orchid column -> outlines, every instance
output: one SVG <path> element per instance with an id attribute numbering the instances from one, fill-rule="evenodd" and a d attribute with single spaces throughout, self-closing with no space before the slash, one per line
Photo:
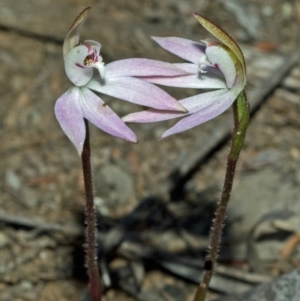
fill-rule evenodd
<path id="1" fill-rule="evenodd" d="M 55 105 L 55 115 L 62 129 L 75 146 L 82 159 L 82 163 L 86 197 L 86 261 L 89 278 L 89 287 L 93 301 L 101 301 L 101 284 L 97 261 L 96 224 L 90 155 L 91 156 L 89 136 L 88 120 L 105 132 L 133 143 L 137 142 L 136 136 L 110 107 L 99 97 L 90 90 L 92 90 L 128 101 L 157 109 L 186 112 L 185 108 L 165 92 L 152 84 L 131 76 L 151 76 L 158 73 L 163 72 L 172 77 L 185 74 L 187 72 L 167 63 L 144 59 L 131 59 L 116 61 L 105 66 L 99 53 L 101 46 L 98 42 L 90 40 L 80 43 L 79 39 L 81 28 L 90 10 L 88 7 L 76 18 L 64 41 L 63 51 L 66 74 L 73 84 L 57 101 Z M 94 75 L 94 68 L 98 71 Z"/>
<path id="2" fill-rule="evenodd" d="M 218 39 L 210 40 L 200 43 L 182 38 L 173 37 L 165 38 L 153 38 L 160 46 L 189 62 L 173 65 L 186 71 L 189 75 L 170 77 L 163 73 L 148 77 L 142 77 L 146 81 L 162 85 L 185 88 L 212 89 L 212 91 L 196 95 L 179 101 L 179 103 L 187 109 L 187 113 L 165 111 L 154 109 L 130 114 L 122 118 L 124 121 L 137 123 L 154 122 L 175 118 L 184 117 L 172 127 L 162 134 L 162 138 L 190 129 L 216 117 L 232 106 L 233 108 L 234 124 L 232 136 L 231 149 L 227 161 L 225 180 L 220 201 L 217 208 L 210 235 L 210 242 L 204 266 L 204 276 L 195 296 L 195 301 L 204 301 L 217 259 L 223 225 L 230 196 L 237 162 L 244 140 L 249 119 L 249 108 L 244 90 L 246 83 L 246 69 L 244 57 L 238 45 L 226 32 L 210 21 L 198 14 L 194 14 L 200 24 Z"/>

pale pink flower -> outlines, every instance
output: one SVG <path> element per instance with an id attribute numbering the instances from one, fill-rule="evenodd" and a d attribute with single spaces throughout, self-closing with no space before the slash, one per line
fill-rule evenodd
<path id="1" fill-rule="evenodd" d="M 233 39 L 221 29 L 211 22 L 197 14 L 194 14 L 201 24 L 216 37 L 219 41 L 205 41 L 201 43 L 196 42 L 186 39 L 174 37 L 162 38 L 155 37 L 153 38 L 160 46 L 174 54 L 190 62 L 184 63 L 174 64 L 175 67 L 180 68 L 190 74 L 188 75 L 170 77 L 163 74 L 157 74 L 154 76 L 146 76 L 142 78 L 149 82 L 162 85 L 186 88 L 213 89 L 211 91 L 196 95 L 179 101 L 180 104 L 186 108 L 188 112 L 184 113 L 153 109 L 130 114 L 122 118 L 126 122 L 140 123 L 155 122 L 180 117 L 184 117 L 172 127 L 162 134 L 162 138 L 185 131 L 216 117 L 229 108 L 244 88 L 246 83 L 245 62 L 241 50 Z"/>
<path id="2" fill-rule="evenodd" d="M 97 42 L 91 40 L 87 40 L 82 43 L 79 42 L 80 32 L 82 26 L 91 8 L 87 8 L 80 14 L 74 22 L 64 41 L 63 50 L 65 70 L 68 77 L 73 84 L 57 101 L 55 105 L 55 115 L 63 130 L 76 147 L 79 154 L 81 154 L 86 133 L 85 130 L 84 118 L 88 120 L 104 131 L 110 134 L 127 140 L 131 142 L 137 142 L 136 136 L 110 107 L 98 96 L 91 91 L 92 90 L 141 105 L 163 110 L 182 111 L 186 111 L 175 99 L 159 88 L 148 82 L 136 77 L 151 76 L 158 73 L 168 76 L 176 76 L 187 73 L 185 71 L 167 63 L 152 60 L 142 59 L 129 59 L 117 61 L 109 64 L 105 66 L 100 55 L 100 51 L 101 45 Z M 94 69 L 99 71 L 95 74 Z"/>

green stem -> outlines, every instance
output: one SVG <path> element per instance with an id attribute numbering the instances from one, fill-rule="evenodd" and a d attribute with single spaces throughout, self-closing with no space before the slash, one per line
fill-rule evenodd
<path id="1" fill-rule="evenodd" d="M 88 121 L 84 119 L 86 130 L 86 135 L 84 143 L 82 155 L 81 154 L 84 181 L 86 200 L 86 228 L 86 260 L 87 270 L 89 278 L 89 287 L 92 298 L 93 301 L 101 301 L 101 287 L 99 270 L 97 260 L 97 253 L 96 230 L 96 219 L 94 202 L 93 185 L 92 179 L 91 160 L 91 154 L 89 136 L 89 132 Z"/>
<path id="2" fill-rule="evenodd" d="M 205 301 L 206 296 L 210 281 L 212 277 L 217 260 L 223 227 L 227 209 L 228 203 L 230 199 L 237 162 L 243 145 L 250 116 L 250 108 L 246 98 L 245 92 L 243 91 L 236 100 L 233 105 L 234 125 L 230 151 L 228 155 L 227 161 L 225 178 L 222 192 L 220 202 L 218 203 L 210 234 L 210 240 L 208 252 L 205 261 L 203 279 L 198 288 L 193 301 Z"/>

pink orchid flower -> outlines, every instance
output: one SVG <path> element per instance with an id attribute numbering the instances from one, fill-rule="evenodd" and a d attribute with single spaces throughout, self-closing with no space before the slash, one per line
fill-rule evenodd
<path id="1" fill-rule="evenodd" d="M 167 63 L 151 60 L 143 59 L 129 59 L 117 61 L 109 64 L 105 66 L 100 55 L 100 51 L 101 45 L 95 41 L 89 40 L 79 43 L 80 31 L 83 24 L 91 8 L 87 8 L 77 17 L 73 24 L 64 41 L 63 48 L 64 61 L 66 74 L 73 84 L 63 95 L 59 97 L 55 105 L 55 115 L 63 130 L 81 155 L 86 132 L 85 131 L 84 118 L 88 120 L 104 131 L 114 136 L 122 138 L 131 142 L 137 142 L 136 136 L 110 107 L 99 97 L 90 90 L 92 90 L 134 103 L 162 110 L 166 110 L 186 112 L 186 110 L 173 98 L 161 89 L 150 83 L 135 77 L 151 76 L 158 73 L 164 74 L 167 76 L 177 76 L 187 73 L 183 70 L 178 68 Z M 99 71 L 94 75 L 94 68 Z"/>
<path id="2" fill-rule="evenodd" d="M 201 43 L 196 42 L 186 39 L 174 37 L 161 38 L 155 37 L 153 38 L 160 46 L 174 54 L 190 62 L 190 63 L 173 64 L 177 67 L 186 71 L 189 75 L 170 77 L 159 74 L 155 76 L 146 76 L 142 78 L 149 82 L 162 85 L 186 88 L 212 89 L 214 90 L 183 99 L 178 102 L 189 111 L 185 113 L 167 111 L 154 109 L 133 113 L 123 117 L 123 121 L 137 123 L 155 122 L 180 117 L 184 117 L 172 127 L 162 134 L 162 138 L 185 131 L 214 118 L 222 113 L 229 108 L 244 88 L 246 83 L 246 69 L 243 55 L 239 47 L 236 43 L 227 33 L 211 22 L 197 14 L 194 14 L 202 26 L 216 37 L 219 41 L 205 41 Z"/>

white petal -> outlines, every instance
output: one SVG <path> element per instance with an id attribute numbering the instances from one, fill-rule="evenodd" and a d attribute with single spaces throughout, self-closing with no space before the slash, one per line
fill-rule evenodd
<path id="1" fill-rule="evenodd" d="M 80 45 L 75 47 L 65 56 L 65 70 L 68 77 L 73 84 L 77 86 L 83 86 L 87 84 L 91 79 L 93 75 L 93 68 L 91 67 L 85 67 L 84 61 L 85 59 L 89 54 L 89 48 L 84 45 Z"/>
<path id="2" fill-rule="evenodd" d="M 180 100 L 179 103 L 187 109 L 190 114 L 193 113 L 197 112 L 204 109 L 204 108 L 208 107 L 221 99 L 224 95 L 228 93 L 228 89 L 220 89 L 222 90 L 217 90 L 209 92 L 203 93 L 184 99 Z"/>
<path id="3" fill-rule="evenodd" d="M 95 48 L 98 55 L 100 53 L 101 45 L 101 44 L 96 41 L 92 40 L 86 40 L 82 43 L 85 45 L 89 48 L 90 47 L 94 48 L 94 50 Z"/>
<path id="4" fill-rule="evenodd" d="M 235 64 L 229 54 L 227 50 L 220 46 L 208 46 L 206 50 L 206 54 L 213 66 L 221 70 L 221 71 L 224 75 L 226 82 L 228 88 L 231 88 L 233 86 L 236 79 L 236 69 Z"/>

